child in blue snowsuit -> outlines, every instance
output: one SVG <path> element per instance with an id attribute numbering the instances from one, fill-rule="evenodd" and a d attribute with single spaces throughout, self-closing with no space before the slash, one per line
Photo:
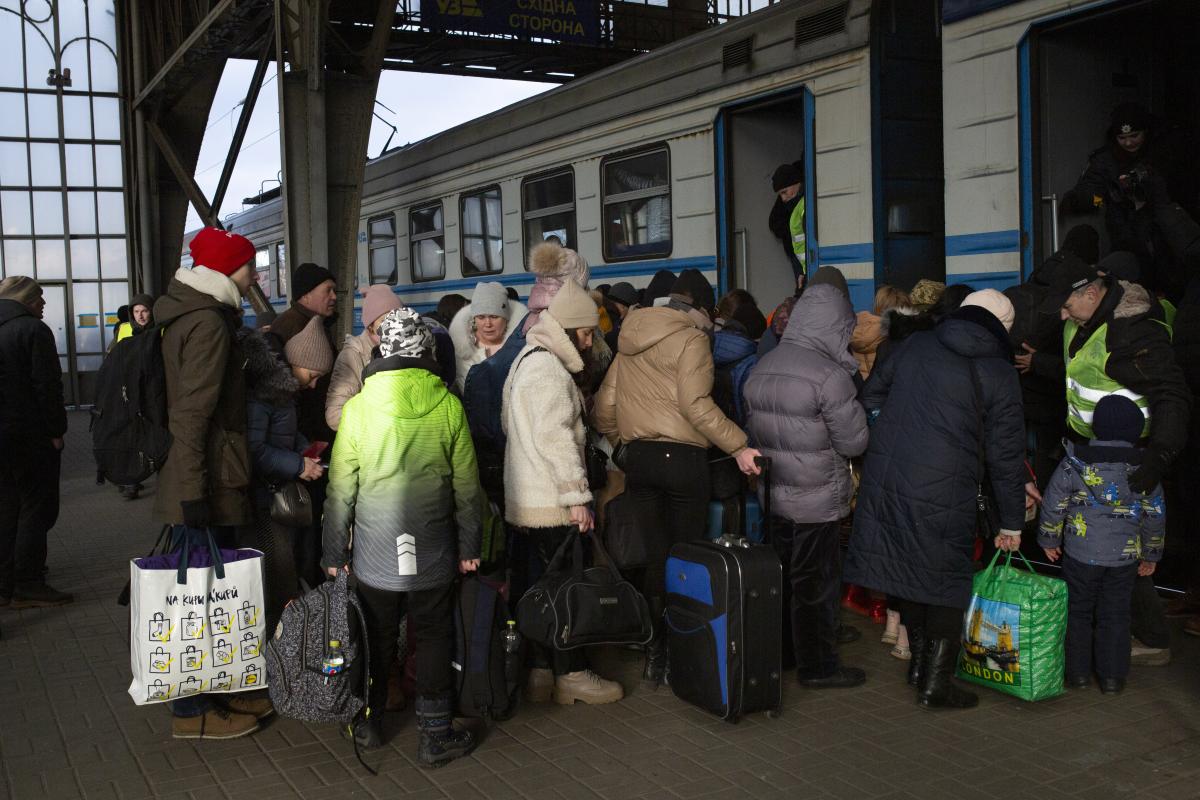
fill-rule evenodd
<path id="1" fill-rule="evenodd" d="M 1088 688 L 1094 668 L 1103 693 L 1121 692 L 1130 667 L 1131 600 L 1135 577 L 1152 575 L 1164 549 L 1165 509 L 1161 484 L 1148 494 L 1133 493 L 1127 479 L 1141 462 L 1143 451 L 1135 447 L 1146 420 L 1137 405 L 1126 397 L 1112 393 L 1102 398 L 1095 408 L 1092 425 L 1095 436 L 1086 446 L 1067 443 L 1067 454 L 1060 463 L 1044 495 L 1038 541 L 1051 561 L 1062 559 L 1062 574 L 1068 585 L 1068 618 L 1066 640 L 1066 681 L 1071 688 Z"/>

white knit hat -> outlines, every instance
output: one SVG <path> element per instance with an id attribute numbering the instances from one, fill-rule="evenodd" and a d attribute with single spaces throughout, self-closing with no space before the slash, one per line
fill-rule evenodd
<path id="1" fill-rule="evenodd" d="M 993 314 L 1001 323 L 1007 332 L 1011 330 L 1015 317 L 1015 312 L 1011 302 L 1005 295 L 994 289 L 984 289 L 969 294 L 962 303 L 962 307 L 973 306 L 982 308 Z"/>

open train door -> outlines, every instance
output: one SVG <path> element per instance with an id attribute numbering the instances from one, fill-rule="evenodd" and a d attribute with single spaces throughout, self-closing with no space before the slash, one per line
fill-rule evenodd
<path id="1" fill-rule="evenodd" d="M 752 292 L 765 314 L 795 291 L 794 275 L 781 241 L 771 233 L 767 222 L 776 198 L 771 182 L 773 171 L 783 163 L 803 163 L 805 175 L 806 232 L 809 271 L 816 269 L 816 180 L 814 163 L 812 95 L 801 88 L 757 98 L 721 109 L 716 120 L 717 207 L 718 211 L 717 241 L 720 293 L 736 286 Z"/>
<path id="2" fill-rule="evenodd" d="M 1019 46 L 1019 95 L 1020 103 L 1022 270 L 1024 278 L 1060 245 L 1071 225 L 1088 222 L 1101 234 L 1101 256 L 1110 250 L 1102 209 L 1067 216 L 1060 213 L 1061 198 L 1075 186 L 1092 153 L 1105 145 L 1111 110 L 1123 102 L 1138 102 L 1153 114 L 1156 126 L 1150 144 L 1155 168 L 1162 172 L 1173 198 L 1196 216 L 1200 189 L 1200 164 L 1194 156 L 1200 137 L 1200 48 L 1200 18 L 1195 0 L 1145 0 L 1098 4 L 1090 10 L 1058 14 L 1033 24 Z M 1195 468 L 1177 463 L 1178 492 L 1168 491 L 1167 555 L 1154 578 L 1157 585 L 1185 589 L 1200 553 L 1200 543 L 1190 530 L 1200 523 L 1195 504 L 1186 496 Z M 1183 159 L 1160 155 L 1173 151 L 1183 153 Z"/>
<path id="3" fill-rule="evenodd" d="M 1158 142 L 1188 154 L 1186 158 L 1172 160 L 1184 169 L 1196 173 L 1195 149 L 1200 131 L 1200 52 L 1194 45 L 1200 38 L 1200 19 L 1195 0 L 1146 0 L 1103 4 L 1091 11 L 1060 14 L 1033 25 L 1020 46 L 1021 173 L 1022 189 L 1022 272 L 1025 277 L 1060 244 L 1071 224 L 1091 223 L 1101 235 L 1101 253 L 1108 251 L 1108 237 L 1102 213 L 1063 215 L 1059 204 L 1087 166 L 1089 154 L 1104 146 L 1111 111 L 1122 102 L 1143 104 L 1156 117 Z M 1192 196 L 1173 198 L 1195 210 L 1197 184 L 1196 175 L 1177 174 L 1167 176 L 1175 190 Z"/>

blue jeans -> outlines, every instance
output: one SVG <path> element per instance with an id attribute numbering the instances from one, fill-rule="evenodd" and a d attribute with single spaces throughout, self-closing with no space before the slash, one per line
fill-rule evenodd
<path id="1" fill-rule="evenodd" d="M 212 706 L 211 700 L 203 693 L 182 698 L 169 703 L 172 715 L 176 717 L 191 717 L 200 716 L 208 712 Z M 187 528 L 182 525 L 175 525 L 171 532 L 171 550 L 175 551 L 181 548 L 186 540 L 192 548 L 207 548 L 207 538 L 202 531 Z M 236 528 L 232 526 L 214 526 L 211 530 L 218 547 L 228 549 L 236 548 Z"/>

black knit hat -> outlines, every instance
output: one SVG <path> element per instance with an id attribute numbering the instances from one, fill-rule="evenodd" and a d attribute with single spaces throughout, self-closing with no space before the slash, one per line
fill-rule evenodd
<path id="1" fill-rule="evenodd" d="M 638 304 L 638 298 L 637 291 L 629 282 L 618 282 L 610 287 L 607 293 L 608 299 L 624 305 L 631 307 Z"/>
<path id="2" fill-rule="evenodd" d="M 652 306 L 657 299 L 667 296 L 671 291 L 677 277 L 671 270 L 661 269 L 656 272 L 647 286 L 642 293 L 641 305 L 648 307 Z"/>
<path id="3" fill-rule="evenodd" d="M 789 186 L 801 183 L 804 181 L 803 169 L 795 164 L 783 164 L 776 168 L 772 176 L 772 186 L 774 191 L 778 192 Z"/>
<path id="4" fill-rule="evenodd" d="M 326 281 L 336 281 L 334 275 L 327 269 L 311 262 L 306 262 L 299 265 L 293 274 L 292 283 L 293 300 L 297 300 L 310 292 Z"/>
<path id="5" fill-rule="evenodd" d="M 699 270 L 693 269 L 684 269 L 671 287 L 670 294 L 677 295 L 684 295 L 690 299 L 691 303 L 695 308 L 707 310 L 713 308 L 716 302 L 715 293 L 711 285 Z"/>
<path id="6" fill-rule="evenodd" d="M 1145 418 L 1136 403 L 1122 395 L 1110 394 L 1100 399 L 1094 410 L 1092 426 L 1096 439 L 1104 441 L 1119 441 L 1135 443 L 1140 439 L 1145 422 Z"/>
<path id="7" fill-rule="evenodd" d="M 1137 132 L 1144 132 L 1149 130 L 1152 124 L 1152 115 L 1143 105 L 1133 102 L 1128 102 L 1118 105 L 1110 114 L 1110 132 L 1112 136 Z"/>

